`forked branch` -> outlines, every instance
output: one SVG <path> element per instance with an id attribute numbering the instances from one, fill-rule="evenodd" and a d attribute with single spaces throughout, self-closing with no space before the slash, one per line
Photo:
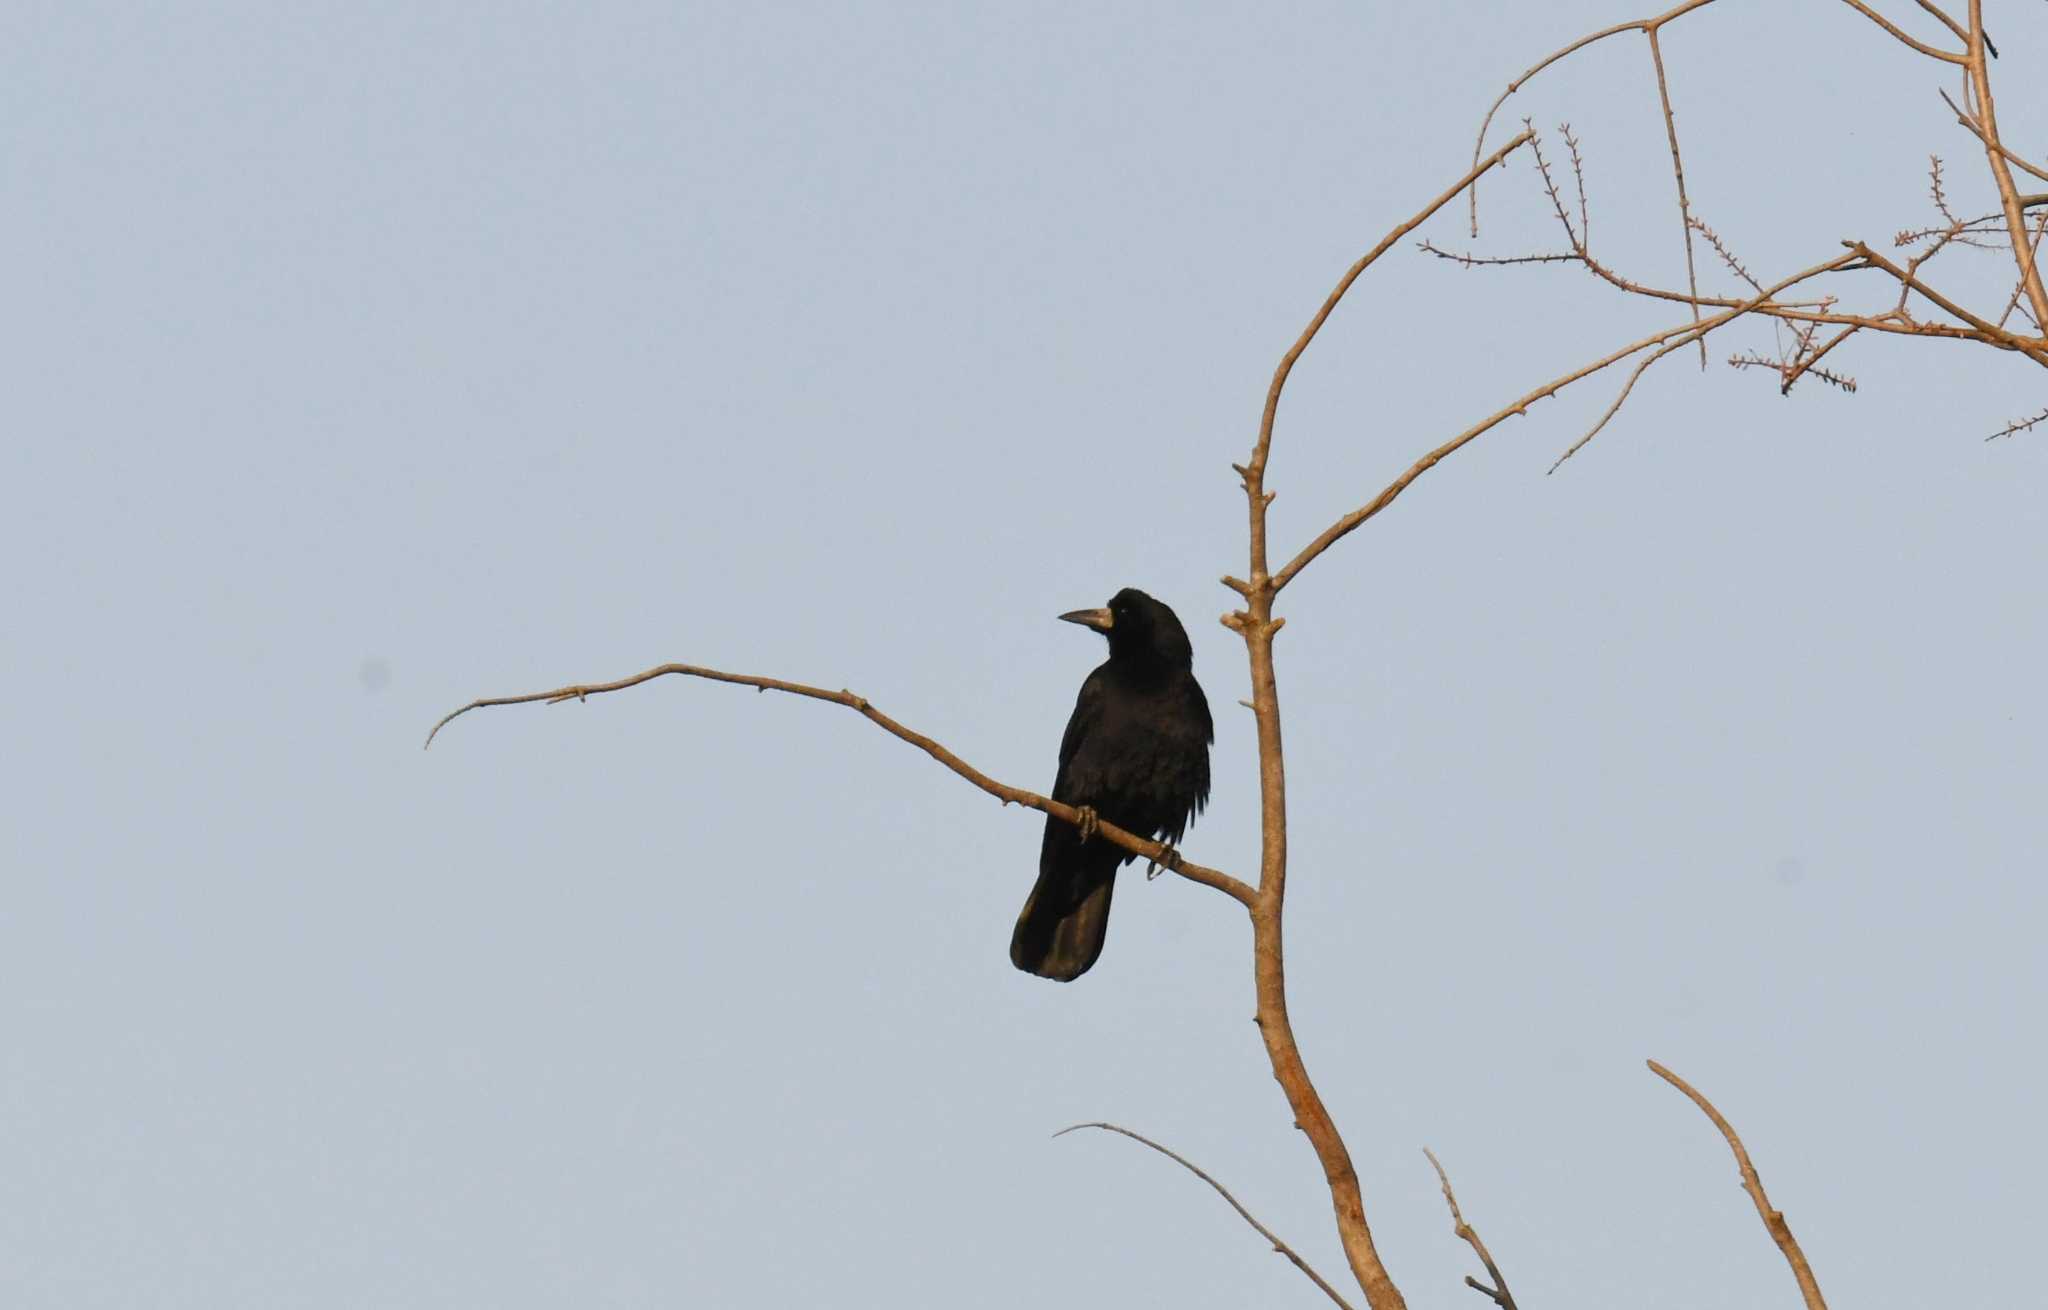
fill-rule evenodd
<path id="1" fill-rule="evenodd" d="M 1223 621 L 1245 641 L 1256 722 L 1260 787 L 1261 837 L 1260 874 L 1252 911 L 1256 1020 L 1276 1080 L 1283 1090 L 1297 1127 L 1307 1136 L 1323 1170 L 1344 1252 L 1372 1310 L 1405 1310 L 1405 1300 L 1377 1253 L 1353 1160 L 1305 1066 L 1288 1014 L 1283 937 L 1283 911 L 1288 863 L 1285 770 L 1273 643 L 1285 620 L 1272 613 L 1280 582 L 1269 571 L 1267 525 L 1272 495 L 1264 485 L 1280 402 L 1291 372 L 1355 281 L 1394 245 L 1532 137 L 1525 131 L 1468 170 L 1457 182 L 1389 232 L 1345 272 L 1277 366 L 1270 383 L 1251 455 L 1236 470 L 1242 481 L 1248 512 L 1248 569 L 1245 579 L 1224 579 L 1245 603 Z"/>
<path id="2" fill-rule="evenodd" d="M 1446 1172 L 1434 1152 L 1425 1146 L 1424 1152 L 1438 1175 L 1445 1200 L 1454 1222 L 1454 1234 L 1473 1248 L 1493 1281 L 1490 1286 L 1469 1275 L 1465 1277 L 1465 1284 L 1490 1298 L 1502 1310 L 1519 1310 L 1504 1277 L 1475 1229 L 1465 1220 Z"/>

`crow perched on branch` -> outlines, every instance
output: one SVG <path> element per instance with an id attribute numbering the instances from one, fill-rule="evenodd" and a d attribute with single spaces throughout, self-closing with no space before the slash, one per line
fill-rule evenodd
<path id="1" fill-rule="evenodd" d="M 1193 649 L 1173 610 L 1141 591 L 1126 588 L 1104 608 L 1066 613 L 1059 618 L 1094 628 L 1108 638 L 1110 657 L 1086 678 L 1063 736 L 1052 798 L 1084 811 L 1080 827 L 1048 816 L 1042 841 L 1038 879 L 1012 933 L 1011 958 L 1018 969 L 1060 981 L 1072 981 L 1093 966 L 1102 950 L 1116 871 L 1135 857 L 1108 842 L 1090 840 L 1097 819 L 1173 846 L 1208 799 L 1210 784 L 1208 750 L 1214 731 L 1206 699 L 1191 670 Z"/>

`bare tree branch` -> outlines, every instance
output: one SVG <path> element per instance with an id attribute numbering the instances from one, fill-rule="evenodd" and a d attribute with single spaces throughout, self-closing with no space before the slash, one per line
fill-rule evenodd
<path id="1" fill-rule="evenodd" d="M 1847 4 L 1905 45 L 1923 55 L 1944 62 L 1961 66 L 1967 63 L 1965 56 L 1928 45 L 1913 38 L 1860 0 L 1843 0 Z"/>
<path id="2" fill-rule="evenodd" d="M 1974 92 L 1979 135 L 1985 146 L 1988 166 L 1997 185 L 2018 270 L 2037 324 L 2048 324 L 2048 291 L 2028 243 L 2025 221 L 2008 159 L 2000 148 L 2000 138 L 1983 34 L 1982 0 L 1969 0 L 1969 42 L 1967 64 L 1969 83 Z"/>
<path id="3" fill-rule="evenodd" d="M 1251 1214 L 1220 1182 L 1189 1160 L 1159 1143 L 1134 1131 L 1108 1122 L 1095 1121 L 1071 1125 L 1052 1135 L 1056 1138 L 1078 1130 L 1092 1128 L 1126 1136 L 1175 1161 L 1211 1187 L 1251 1226 L 1269 1243 L 1275 1252 L 1287 1258 L 1336 1304 L 1346 1310 L 1353 1310 L 1347 1301 L 1290 1246 Z"/>
<path id="4" fill-rule="evenodd" d="M 1534 404 L 1638 352 L 1683 337 L 1688 342 L 1694 333 L 1705 334 L 1760 306 L 1769 295 L 1733 303 L 1731 308 L 1694 324 L 1683 324 L 1642 338 L 1530 391 L 1423 456 L 1366 504 L 1339 519 L 1305 547 L 1274 577 L 1275 589 L 1285 587 L 1320 554 L 1392 503 L 1408 486 L 1444 458 L 1509 418 L 1523 414 Z M 1821 274 L 1853 266 L 1860 256 L 1852 254 L 1833 258 L 1783 280 L 1771 290 L 1776 292 Z"/>
<path id="5" fill-rule="evenodd" d="M 1911 271 L 1896 264 L 1861 242 L 1844 242 L 1872 267 L 1884 271 L 1905 287 L 1915 291 L 1942 309 L 1975 329 L 1978 337 L 1987 343 L 2024 354 L 2048 367 L 2048 343 L 2019 336 L 1972 313 L 1922 281 Z"/>
<path id="6" fill-rule="evenodd" d="M 1223 580 L 1244 599 L 1244 607 L 1225 616 L 1224 623 L 1245 640 L 1258 742 L 1262 839 L 1259 882 L 1252 906 L 1254 976 L 1257 1004 L 1255 1016 L 1275 1078 L 1324 1171 L 1340 1239 L 1371 1310 L 1405 1310 L 1405 1300 L 1378 1254 L 1364 1206 L 1358 1174 L 1346 1146 L 1306 1069 L 1288 1014 L 1283 943 L 1283 914 L 1287 866 L 1285 765 L 1272 641 L 1286 621 L 1272 614 L 1278 583 L 1269 573 L 1268 512 L 1273 496 L 1264 483 L 1280 400 L 1292 370 L 1356 279 L 1388 250 L 1532 137 L 1526 130 L 1469 169 L 1461 179 L 1391 231 L 1344 273 L 1309 323 L 1277 365 L 1268 390 L 1252 452 L 1244 464 L 1235 466 L 1245 491 L 1248 517 L 1248 578 Z"/>
<path id="7" fill-rule="evenodd" d="M 1627 21 L 1587 34 L 1551 52 L 1511 81 L 1488 109 L 1476 138 L 1473 156 L 1476 165 L 1492 121 L 1503 104 L 1523 86 L 1546 69 L 1580 50 L 1612 36 L 1631 31 L 1653 34 L 1665 24 L 1685 14 L 1714 2 L 1714 0 L 1684 0 L 1684 2 L 1652 18 Z M 1477 211 L 1477 186 L 1468 199 L 1470 234 L 1475 237 L 1479 234 Z"/>
<path id="8" fill-rule="evenodd" d="M 474 709 L 535 702 L 558 703 L 629 688 L 665 675 L 678 675 L 786 693 L 851 708 L 890 734 L 920 750 L 984 792 L 1008 804 L 1017 804 L 1078 826 L 1081 812 L 1063 803 L 997 781 L 975 769 L 938 742 L 907 727 L 877 709 L 865 698 L 844 689 L 836 691 L 759 676 L 732 673 L 670 662 L 609 683 L 572 685 L 548 691 L 476 700 L 444 716 L 427 735 L 426 747 L 450 721 Z M 1238 879 L 1217 870 L 1189 862 L 1167 847 L 1099 818 L 1094 834 L 1118 847 L 1159 864 L 1196 883 L 1219 890 L 1249 908 L 1255 903 L 1253 890 Z"/>
<path id="9" fill-rule="evenodd" d="M 1973 133 L 1989 148 L 1995 148 L 2006 161 L 2041 180 L 2048 181 L 2048 169 L 2033 163 L 2013 152 L 2002 144 L 1989 139 L 1976 119 L 1955 103 L 1945 89 L 1938 93 L 1955 115 L 1959 123 Z"/>
<path id="10" fill-rule="evenodd" d="M 1676 185 L 1680 212 L 1689 292 L 1694 299 L 1693 312 L 1695 323 L 1699 319 L 1698 290 L 1692 234 L 1694 222 L 1686 188 L 1678 138 L 1658 32 L 1654 26 L 1644 29 L 1653 63 Z M 1701 368 L 1706 369 L 1707 357 L 1705 340 L 1703 335 L 1698 338 Z"/>
<path id="11" fill-rule="evenodd" d="M 2011 180 L 2010 167 L 2022 168 L 2048 181 L 2048 173 L 2012 152 L 1999 140 L 1987 60 L 1998 53 L 1983 32 L 1980 0 L 1969 0 L 1969 23 L 1963 24 L 1931 0 L 1918 0 L 1921 7 L 1964 44 L 1961 52 L 1943 49 L 1915 38 L 1863 0 L 1843 0 L 1848 7 L 1915 53 L 1964 70 L 1968 111 L 1943 94 L 1953 112 L 1982 141 L 2001 197 L 2003 241 L 1991 243 L 1988 220 L 1959 221 L 1948 208 L 1937 172 L 1934 199 L 1948 226 L 1927 232 L 1898 234 L 1900 245 L 1932 238 L 1936 244 L 1904 271 L 1900 301 L 1889 313 L 1858 315 L 1811 314 L 1767 302 L 1752 310 L 1793 328 L 1793 344 L 1788 350 L 1780 336 L 1781 393 L 1808 373 L 1841 384 L 1844 375 L 1815 367 L 1819 359 L 1862 329 L 1906 335 L 1966 337 L 2027 354 L 2037 362 L 2048 363 L 2047 342 L 2007 332 L 2004 326 L 2023 299 L 2038 334 L 2048 319 L 2048 291 L 2044 291 L 2036 244 L 2029 241 L 2024 215 L 2038 197 L 2019 195 Z M 1692 238 L 1694 231 L 1704 232 L 1739 276 L 1759 285 L 1695 216 L 1686 189 L 1678 134 L 1660 38 L 1663 26 L 1713 1 L 1689 0 L 1658 14 L 1600 28 L 1552 51 L 1508 84 L 1485 113 L 1475 144 L 1475 161 L 1501 105 L 1535 76 L 1588 46 L 1624 32 L 1641 31 L 1649 45 L 1686 238 L 1686 290 L 1672 293 L 1619 278 L 1594 258 L 1579 232 L 1590 228 L 1583 214 L 1575 231 L 1538 152 L 1545 187 L 1577 258 L 1544 254 L 1497 257 L 1450 253 L 1429 245 L 1430 252 L 1470 267 L 1479 265 L 1578 262 L 1622 290 L 1685 304 L 1697 321 L 1709 305 L 1730 303 L 1726 298 L 1703 296 L 1699 290 Z M 1948 325 L 1918 323 L 1904 312 L 1905 296 L 1916 290 L 1935 299 L 1917 276 L 1920 266 L 1949 244 L 2010 247 L 2019 269 L 2014 297 L 1995 325 L 1959 311 L 1952 300 L 1935 301 L 1971 327 L 1960 332 Z M 1815 331 L 1825 322 L 1844 329 L 1816 348 Z M 1478 235 L 1476 183 L 1469 196 L 1471 233 Z M 1767 363 L 1759 357 L 1736 356 L 1737 367 Z M 1704 366 L 1707 351 L 1703 334 L 1697 337 Z"/>
<path id="12" fill-rule="evenodd" d="M 1985 438 L 1986 442 L 2028 431 L 2048 422 L 2048 408 L 2029 418 L 2012 421 L 2000 430 Z"/>
<path id="13" fill-rule="evenodd" d="M 1744 1189 L 1752 1200 L 1769 1233 L 1792 1269 L 1807 1310 L 1826 1310 L 1826 1304 L 1808 1261 L 1781 1213 L 1771 1206 L 1760 1179 L 1743 1144 L 1731 1124 L 1706 1098 L 1683 1079 L 1655 1060 L 1646 1062 L 1650 1070 L 1692 1100 L 1708 1117 L 1725 1138 L 1737 1161 Z"/>
<path id="14" fill-rule="evenodd" d="M 1503 1310 L 1517 1310 L 1517 1306 L 1504 1278 L 1477 1232 L 1464 1218 L 1446 1172 L 1434 1152 L 1425 1146 L 1424 1152 L 1439 1177 L 1442 1191 L 1454 1222 L 1454 1234 L 1469 1244 L 1481 1260 L 1493 1282 L 1489 1286 L 1468 1275 L 1464 1280 L 1467 1285 L 1489 1297 Z"/>
<path id="15" fill-rule="evenodd" d="M 1965 43 L 1968 41 L 1968 32 L 1951 16 L 1930 0 L 1916 0 L 1922 9 L 1933 15 L 1947 27 L 1952 34 Z"/>
<path id="16" fill-rule="evenodd" d="M 2029 260 L 2037 263 L 2044 236 L 2048 236 L 2048 212 L 2044 212 L 2038 221 L 2029 249 Z M 2019 304 L 2026 287 L 2025 280 L 2017 282 L 1998 321 L 1998 326 L 2004 327 Z M 2038 320 L 2035 328 L 2041 329 Z M 2042 200 L 2048 203 L 2048 196 Z"/>

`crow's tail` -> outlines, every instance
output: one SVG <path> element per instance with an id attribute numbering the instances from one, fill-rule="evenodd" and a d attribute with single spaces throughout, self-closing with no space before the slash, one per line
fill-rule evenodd
<path id="1" fill-rule="evenodd" d="M 1104 945 L 1116 871 L 1121 861 L 1113 861 L 1106 869 L 1042 864 L 1041 873 L 1016 923 L 1010 949 L 1011 959 L 1018 969 L 1062 982 L 1077 978 L 1095 964 Z"/>

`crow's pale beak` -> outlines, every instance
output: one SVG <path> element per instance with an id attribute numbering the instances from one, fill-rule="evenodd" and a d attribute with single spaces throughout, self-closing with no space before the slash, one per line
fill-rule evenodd
<path id="1" fill-rule="evenodd" d="M 1086 626 L 1107 634 L 1113 626 L 1113 612 L 1106 608 L 1093 609 L 1072 611 L 1058 616 L 1060 620 Z"/>

